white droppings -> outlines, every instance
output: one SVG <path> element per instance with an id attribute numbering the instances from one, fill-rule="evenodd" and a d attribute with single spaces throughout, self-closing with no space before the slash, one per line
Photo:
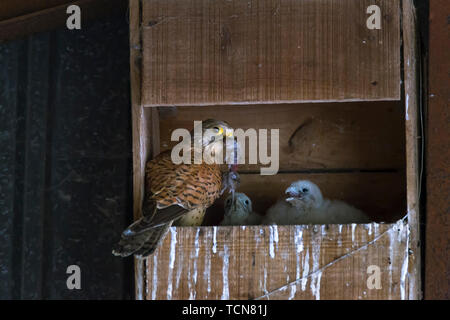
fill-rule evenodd
<path id="1" fill-rule="evenodd" d="M 199 255 L 200 246 L 199 245 L 199 238 L 200 228 L 197 228 L 197 230 L 194 243 L 195 251 L 195 257 L 198 257 Z"/>
<path id="2" fill-rule="evenodd" d="M 368 234 L 369 236 L 372 235 L 372 224 L 369 224 L 368 227 Z"/>
<path id="3" fill-rule="evenodd" d="M 392 283 L 393 281 L 393 274 L 394 254 L 394 247 L 396 247 L 395 238 L 395 229 L 392 229 L 388 231 L 389 237 L 389 264 L 388 268 L 389 274 L 389 283 Z"/>
<path id="4" fill-rule="evenodd" d="M 311 280 L 311 289 L 312 293 L 315 297 L 316 300 L 320 300 L 320 291 L 321 283 L 322 271 L 320 271 L 316 273 Z"/>
<path id="5" fill-rule="evenodd" d="M 305 253 L 303 264 L 303 271 L 301 283 L 302 289 L 302 291 L 305 291 L 308 280 L 309 266 L 309 248 L 307 248 L 306 255 Z"/>
<path id="6" fill-rule="evenodd" d="M 274 231 L 273 227 L 275 227 L 271 225 L 270 227 L 269 225 L 269 253 L 271 258 L 273 259 L 275 257 L 274 246 Z"/>
<path id="7" fill-rule="evenodd" d="M 171 238 L 170 250 L 169 265 L 170 269 L 173 269 L 174 267 L 175 258 L 176 250 L 176 245 L 177 241 L 176 236 L 176 231 L 174 227 L 172 227 L 170 228 Z"/>
<path id="8" fill-rule="evenodd" d="M 374 235 L 376 238 L 379 234 L 379 225 L 380 224 L 376 223 L 374 225 Z"/>
<path id="9" fill-rule="evenodd" d="M 274 225 L 273 228 L 274 236 L 274 240 L 278 248 L 278 240 L 279 242 L 278 232 L 277 225 Z"/>
<path id="10" fill-rule="evenodd" d="M 408 271 L 409 257 L 409 237 L 410 233 L 409 226 L 406 226 L 406 234 L 404 235 L 406 238 L 405 251 L 404 258 L 401 270 L 400 287 L 401 299 L 404 300 L 406 299 L 406 280 Z M 403 227 L 403 221 L 399 221 L 400 224 L 401 222 Z"/>
<path id="11" fill-rule="evenodd" d="M 353 222 L 351 226 L 352 230 L 352 243 L 354 243 L 355 239 L 355 234 L 356 224 L 354 223 Z"/>
<path id="12" fill-rule="evenodd" d="M 224 244 L 223 263 L 222 273 L 223 281 L 223 289 L 221 299 L 224 300 L 228 300 L 229 298 L 229 288 L 228 279 L 229 259 L 229 253 L 228 246 Z"/>
<path id="13" fill-rule="evenodd" d="M 401 242 L 400 241 L 402 240 L 403 232 L 404 225 L 402 220 L 398 221 L 400 222 L 397 222 L 396 226 L 397 236 L 397 241 Z"/>
<path id="14" fill-rule="evenodd" d="M 315 241 L 312 245 L 312 270 L 313 274 L 311 276 L 311 281 L 310 286 L 312 294 L 315 296 L 316 300 L 320 300 L 320 284 L 322 273 L 320 270 L 320 252 L 321 246 L 320 237 L 316 237 L 318 241 Z"/>
<path id="15" fill-rule="evenodd" d="M 195 299 L 195 295 L 192 289 L 191 276 L 191 264 L 188 264 L 187 284 L 188 286 L 189 296 L 188 300 L 193 300 Z M 192 258 L 192 255 L 191 256 Z"/>
<path id="16" fill-rule="evenodd" d="M 409 108 L 409 96 L 410 95 L 406 94 L 406 103 L 405 101 L 406 108 L 405 112 L 406 120 L 409 120 L 408 110 Z"/>
<path id="17" fill-rule="evenodd" d="M 157 287 L 158 283 L 158 274 L 157 270 L 158 262 L 158 250 L 154 253 L 153 258 L 153 266 L 152 285 L 152 293 L 151 298 L 152 300 L 156 300 Z"/>
<path id="18" fill-rule="evenodd" d="M 267 290 L 267 268 L 264 268 L 264 275 L 263 290 L 263 291 L 265 295 L 268 291 Z"/>
<path id="19" fill-rule="evenodd" d="M 300 274 L 301 269 L 300 258 L 301 258 L 301 254 L 300 254 L 304 249 L 302 235 L 303 237 L 303 231 L 300 226 L 296 226 L 294 239 L 296 247 L 296 274 L 295 279 L 300 279 L 301 273 Z M 297 284 L 295 283 L 291 285 L 291 290 L 289 298 L 291 300 L 295 298 L 295 296 L 297 289 Z"/>
<path id="20" fill-rule="evenodd" d="M 190 295 L 190 300 L 195 300 L 196 296 L 196 293 L 195 286 L 197 283 L 197 273 L 198 275 L 197 268 L 198 260 L 200 247 L 199 246 L 199 238 L 200 228 L 197 228 L 197 229 L 194 242 L 194 248 L 195 248 L 194 252 L 194 256 L 190 258 L 193 258 L 193 274 L 192 278 L 194 283 L 194 290 L 192 290 L 190 285 L 189 283 Z"/>
<path id="21" fill-rule="evenodd" d="M 344 225 L 340 224 L 338 226 L 338 234 L 339 232 L 338 241 L 338 246 L 341 247 L 342 245 L 342 232 L 343 226 Z"/>
<path id="22" fill-rule="evenodd" d="M 167 299 L 170 300 L 172 299 L 172 281 L 174 264 L 175 260 L 176 248 L 177 239 L 176 238 L 176 229 L 173 227 L 170 228 L 171 238 L 170 250 L 169 263 L 168 286 L 167 291 Z"/>
<path id="23" fill-rule="evenodd" d="M 300 226 L 296 226 L 295 229 L 294 241 L 296 248 L 296 250 L 297 254 L 298 254 L 304 250 L 303 239 L 303 231 Z"/>
<path id="24" fill-rule="evenodd" d="M 211 291 L 211 279 L 210 275 L 211 267 L 211 252 L 210 250 L 206 250 L 205 257 L 205 261 L 204 278 L 207 282 L 207 292 L 210 293 Z M 208 242 L 209 237 L 205 237 L 205 244 L 209 242 L 209 240 Z"/>
<path id="25" fill-rule="evenodd" d="M 178 260 L 176 278 L 176 284 L 175 286 L 177 290 L 179 287 L 180 280 L 181 278 L 181 274 L 183 270 L 184 252 L 184 250 L 180 250 L 178 254 Z"/>
<path id="26" fill-rule="evenodd" d="M 288 299 L 289 300 L 293 300 L 295 298 L 296 290 L 296 283 L 294 283 L 290 285 L 290 293 Z M 289 283 L 289 275 L 287 278 L 287 283 Z"/>
<path id="27" fill-rule="evenodd" d="M 213 253 L 216 253 L 217 251 L 217 242 L 216 238 L 217 232 L 217 228 L 215 225 L 213 228 L 213 245 L 212 249 Z"/>

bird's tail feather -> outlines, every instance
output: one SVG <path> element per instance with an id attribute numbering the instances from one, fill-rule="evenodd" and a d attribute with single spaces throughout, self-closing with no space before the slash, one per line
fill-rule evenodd
<path id="1" fill-rule="evenodd" d="M 172 222 L 167 223 L 153 228 L 149 228 L 142 232 L 132 234 L 128 234 L 123 233 L 121 238 L 119 242 L 115 247 L 112 252 L 114 255 L 124 257 L 134 254 L 139 257 L 143 258 L 153 253 L 163 239 L 170 227 Z"/>
<path id="2" fill-rule="evenodd" d="M 154 230 L 147 241 L 146 241 L 140 249 L 134 253 L 138 258 L 144 258 L 154 253 L 157 247 L 158 248 L 160 244 L 164 239 L 172 223 L 167 223 L 167 224 L 157 227 Z"/>

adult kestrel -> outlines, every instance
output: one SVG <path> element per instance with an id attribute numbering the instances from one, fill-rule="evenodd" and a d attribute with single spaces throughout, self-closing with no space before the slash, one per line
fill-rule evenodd
<path id="1" fill-rule="evenodd" d="M 191 151 L 191 163 L 174 164 L 171 155 L 171 151 L 166 151 L 146 163 L 145 193 L 142 211 L 143 216 L 123 231 L 119 243 L 113 250 L 114 255 L 125 257 L 133 254 L 138 257 L 145 257 L 152 254 L 164 238 L 171 225 L 175 223 L 179 225 L 192 226 L 201 226 L 206 209 L 223 193 L 222 182 L 223 178 L 219 163 L 208 161 L 203 161 L 199 164 L 194 163 L 194 155 Z M 191 143 L 194 153 L 200 150 L 194 150 L 196 146 L 200 146 L 202 153 L 213 155 L 226 153 L 225 147 L 230 140 L 234 145 L 234 139 L 224 139 L 232 136 L 232 129 L 226 122 L 208 119 L 202 122 L 202 136 L 192 135 Z M 233 176 L 225 172 L 226 182 L 225 187 L 232 187 Z"/>

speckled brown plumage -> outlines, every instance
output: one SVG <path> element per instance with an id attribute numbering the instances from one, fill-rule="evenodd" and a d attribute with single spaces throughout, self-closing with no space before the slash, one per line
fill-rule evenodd
<path id="1" fill-rule="evenodd" d="M 167 151 L 146 163 L 145 191 L 144 200 L 142 211 L 143 217 L 132 224 L 123 233 L 120 241 L 112 253 L 119 256 L 127 256 L 133 254 L 139 257 L 145 257 L 153 253 L 167 233 L 171 225 L 198 226 L 202 224 L 205 211 L 223 192 L 222 179 L 222 173 L 218 164 L 174 164 L 171 158 L 171 152 Z M 217 126 L 224 128 L 229 128 L 227 123 L 209 120 L 206 124 L 206 129 Z M 212 145 L 223 137 L 225 130 L 218 130 L 217 137 L 203 144 L 203 148 Z"/>
<path id="2" fill-rule="evenodd" d="M 187 210 L 191 210 L 200 207 L 198 206 L 208 207 L 219 197 L 222 181 L 222 174 L 220 170 L 220 166 L 216 164 L 181 164 L 177 165 L 173 164 L 170 156 L 170 152 L 167 152 L 148 162 L 146 166 L 146 188 L 151 191 L 145 196 L 148 196 L 157 203 L 157 208 L 162 209 L 172 205 L 178 205 Z"/>

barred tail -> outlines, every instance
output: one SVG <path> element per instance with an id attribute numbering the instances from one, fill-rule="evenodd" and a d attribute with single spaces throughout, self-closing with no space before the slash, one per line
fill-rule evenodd
<path id="1" fill-rule="evenodd" d="M 124 257 L 134 254 L 140 258 L 144 258 L 153 253 L 164 238 L 170 227 L 172 223 L 172 220 L 171 222 L 155 227 L 147 229 L 139 233 L 133 233 L 129 234 L 123 233 L 119 242 L 115 247 L 112 252 L 114 255 Z"/>

